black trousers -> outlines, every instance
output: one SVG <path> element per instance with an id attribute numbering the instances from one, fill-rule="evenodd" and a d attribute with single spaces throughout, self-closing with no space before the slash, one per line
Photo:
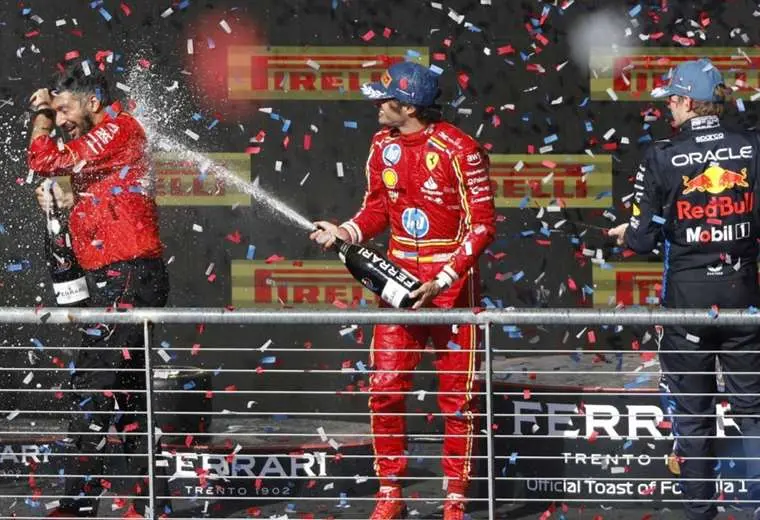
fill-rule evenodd
<path id="1" fill-rule="evenodd" d="M 672 415 L 672 427 L 675 438 L 675 453 L 679 456 L 686 515 L 689 520 L 710 520 L 717 515 L 716 464 L 713 439 L 716 434 L 716 403 L 725 399 L 732 405 L 728 414 L 738 426 L 742 434 L 743 456 L 756 458 L 745 462 L 745 475 L 747 479 L 760 479 L 760 327 L 723 327 L 705 326 L 684 328 L 676 326 L 664 328 L 660 341 L 659 357 L 662 371 L 660 386 L 665 393 L 663 399 L 666 409 Z M 746 308 L 758 305 L 757 273 L 753 271 L 733 280 L 706 283 L 686 282 L 668 284 L 667 307 L 703 308 L 706 314 L 713 303 L 725 308 Z M 760 506 L 760 482 L 747 482 L 749 496 L 738 496 L 744 500 L 754 500 L 755 504 L 742 504 L 753 507 Z M 716 361 L 722 367 L 726 395 L 717 396 Z M 684 374 L 684 372 L 701 372 L 701 374 Z M 732 417 L 736 414 L 753 417 Z"/>
<path id="2" fill-rule="evenodd" d="M 72 449 L 87 455 L 67 458 L 65 474 L 92 475 L 147 475 L 146 415 L 134 412 L 145 412 L 145 394 L 135 390 L 145 390 L 144 330 L 142 325 L 91 324 L 82 334 L 82 347 L 77 354 L 75 370 L 70 381 L 71 387 L 82 392 L 72 392 L 71 409 L 82 413 L 75 414 L 69 425 L 69 437 L 73 445 Z M 136 307 L 162 307 L 166 305 L 169 289 L 168 273 L 162 259 L 137 259 L 116 263 L 87 273 L 91 296 L 89 306 L 101 308 L 127 304 Z M 60 501 L 60 509 L 76 516 L 96 516 L 98 507 L 96 496 L 113 484 L 108 477 L 98 478 L 66 478 L 65 494 L 83 497 L 75 500 L 67 499 Z M 146 479 L 138 478 L 122 494 L 143 495 L 148 491 Z M 139 512 L 144 508 L 145 500 L 135 505 Z M 111 457 L 96 456 L 100 454 L 128 455 Z"/>

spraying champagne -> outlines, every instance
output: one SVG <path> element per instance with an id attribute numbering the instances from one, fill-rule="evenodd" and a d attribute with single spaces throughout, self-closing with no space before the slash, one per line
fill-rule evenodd
<path id="1" fill-rule="evenodd" d="M 409 295 L 422 285 L 419 279 L 390 261 L 384 254 L 373 248 L 363 245 L 351 244 L 337 237 L 331 248 L 336 252 L 339 258 L 356 280 L 377 295 L 384 301 L 395 308 L 409 308 L 417 301 Z"/>

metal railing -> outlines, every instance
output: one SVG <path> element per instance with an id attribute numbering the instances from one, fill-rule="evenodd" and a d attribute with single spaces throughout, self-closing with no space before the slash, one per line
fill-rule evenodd
<path id="1" fill-rule="evenodd" d="M 373 310 L 302 311 L 296 310 L 263 311 L 214 309 L 210 308 L 134 309 L 123 311 L 84 308 L 52 309 L 0 308 L 0 323 L 10 324 L 65 325 L 81 323 L 142 324 L 145 354 L 144 372 L 147 396 L 145 409 L 148 465 L 148 499 L 151 515 L 156 515 L 155 454 L 156 439 L 152 355 L 150 324 L 186 324 L 265 325 L 286 324 L 340 325 L 403 324 L 436 325 L 469 324 L 479 325 L 484 331 L 484 352 L 482 374 L 484 382 L 485 412 L 481 414 L 486 423 L 481 429 L 486 439 L 487 491 L 488 518 L 494 518 L 496 498 L 495 493 L 496 472 L 495 461 L 510 458 L 494 456 L 494 422 L 492 376 L 496 375 L 492 363 L 491 325 L 634 325 L 712 325 L 717 326 L 750 325 L 760 326 L 760 313 L 753 309 L 722 310 L 718 313 L 705 310 L 654 310 L 639 308 L 612 310 L 588 309 L 470 309 L 403 311 L 389 309 Z M 39 479 L 57 475 L 37 475 Z M 263 389 L 248 393 L 267 393 Z M 535 456 L 536 461 L 547 457 Z M 507 480 L 516 477 L 498 477 Z"/>

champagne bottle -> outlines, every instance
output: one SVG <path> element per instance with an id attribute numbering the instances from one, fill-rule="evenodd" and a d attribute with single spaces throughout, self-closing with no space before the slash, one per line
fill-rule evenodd
<path id="1" fill-rule="evenodd" d="M 78 263 L 72 249 L 67 220 L 55 198 L 51 181 L 45 181 L 52 201 L 49 211 L 46 212 L 47 220 L 46 253 L 47 263 L 50 270 L 57 306 L 84 306 L 89 298 L 89 292 L 84 271 Z"/>
<path id="2" fill-rule="evenodd" d="M 408 295 L 422 285 L 418 279 L 403 269 L 395 265 L 383 254 L 375 249 L 362 245 L 350 244 L 336 237 L 333 248 L 337 253 L 339 258 L 349 271 L 357 280 L 387 303 L 396 308 L 404 308 L 411 307 L 416 301 Z"/>

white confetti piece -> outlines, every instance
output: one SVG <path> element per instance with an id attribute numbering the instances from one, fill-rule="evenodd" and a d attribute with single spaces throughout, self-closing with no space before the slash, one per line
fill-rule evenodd
<path id="1" fill-rule="evenodd" d="M 311 68 L 318 71 L 319 69 L 320 71 L 320 64 L 317 62 L 311 59 L 310 59 L 306 61 L 306 65 Z"/>
<path id="2" fill-rule="evenodd" d="M 84 167 L 87 163 L 87 161 L 85 160 L 81 160 L 72 168 L 72 172 L 75 173 L 79 173 Z"/>
<path id="3" fill-rule="evenodd" d="M 65 19 L 57 19 L 55 23 L 56 27 L 59 27 L 65 25 L 67 23 Z"/>
<path id="4" fill-rule="evenodd" d="M 23 384 L 27 385 L 33 380 L 34 374 L 33 372 L 29 372 L 26 376 L 23 381 Z"/>
<path id="5" fill-rule="evenodd" d="M 194 54 L 194 44 L 192 39 L 187 39 L 187 54 L 191 55 Z"/>
<path id="6" fill-rule="evenodd" d="M 198 141 L 199 137 L 200 136 L 196 133 L 188 129 L 186 129 L 184 133 L 193 140 Z"/>
<path id="7" fill-rule="evenodd" d="M 9 422 L 10 421 L 16 418 L 20 413 L 20 411 L 19 410 L 15 410 L 9 414 L 6 418 Z"/>
<path id="8" fill-rule="evenodd" d="M 166 18 L 169 16 L 174 12 L 172 8 L 167 8 L 163 13 L 162 11 L 161 16 L 162 18 Z"/>
<path id="9" fill-rule="evenodd" d="M 608 95 L 613 101 L 617 101 L 618 100 L 618 96 L 617 95 L 612 88 L 608 88 L 607 87 L 606 92 Z"/>
<path id="10" fill-rule="evenodd" d="M 211 262 L 208 266 L 205 272 L 205 276 L 209 276 L 213 271 L 215 266 L 215 262 Z"/>
<path id="11" fill-rule="evenodd" d="M 117 82 L 116 84 L 116 88 L 125 92 L 128 93 L 131 91 L 131 88 L 127 85 L 120 82 Z"/>
<path id="12" fill-rule="evenodd" d="M 615 128 L 610 128 L 603 136 L 603 137 L 605 140 L 609 140 L 615 133 L 616 132 Z"/>
<path id="13" fill-rule="evenodd" d="M 336 451 L 338 451 L 341 445 L 334 439 L 329 439 L 328 444 Z"/>
<path id="14" fill-rule="evenodd" d="M 337 161 L 336 166 L 337 177 L 342 178 L 344 177 L 344 171 L 343 164 L 342 162 L 338 162 Z"/>
<path id="15" fill-rule="evenodd" d="M 203 227 L 197 224 L 193 224 L 192 229 L 196 232 L 203 232 Z"/>
<path id="16" fill-rule="evenodd" d="M 169 361 L 171 357 L 169 353 L 162 349 L 160 349 L 157 351 L 159 356 L 161 357 L 164 362 L 169 362 Z"/>
<path id="17" fill-rule="evenodd" d="M 328 438 L 325 431 L 323 427 L 319 427 L 317 430 L 318 433 L 322 442 L 327 442 Z"/>
<path id="18" fill-rule="evenodd" d="M 227 34 L 231 34 L 232 31 L 229 25 L 226 20 L 221 20 L 219 23 L 220 26 Z"/>
<path id="19" fill-rule="evenodd" d="M 301 186 L 303 186 L 310 175 L 310 172 L 307 172 L 305 176 L 302 179 L 299 184 Z"/>
<path id="20" fill-rule="evenodd" d="M 277 172 L 281 172 L 283 163 L 281 160 L 277 160 L 275 163 L 275 171 Z"/>
<path id="21" fill-rule="evenodd" d="M 262 352 L 263 352 L 269 348 L 273 342 L 271 339 L 269 339 L 258 349 Z"/>
<path id="22" fill-rule="evenodd" d="M 91 75 L 91 71 L 89 63 L 87 60 L 81 62 L 81 66 L 86 77 Z"/>

